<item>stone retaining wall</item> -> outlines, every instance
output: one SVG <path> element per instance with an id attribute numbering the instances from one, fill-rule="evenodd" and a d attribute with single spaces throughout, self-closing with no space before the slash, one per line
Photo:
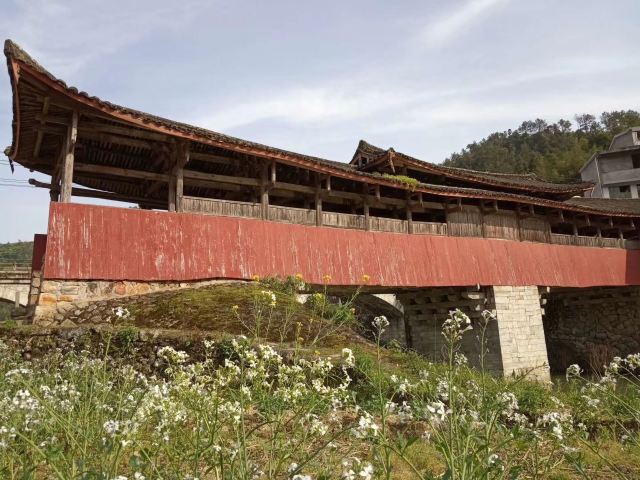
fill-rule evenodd
<path id="1" fill-rule="evenodd" d="M 599 370 L 615 356 L 624 356 L 628 354 L 640 352 L 640 287 L 618 287 L 614 288 L 568 289 L 551 289 L 546 295 L 545 315 L 544 320 L 550 363 L 554 371 L 563 372 L 571 363 L 578 363 L 584 368 Z"/>
<path id="2" fill-rule="evenodd" d="M 46 324 L 59 323 L 67 319 L 74 322 L 92 320 L 99 321 L 98 316 L 106 312 L 95 312 L 96 308 L 100 309 L 107 308 L 110 315 L 112 306 L 118 303 L 108 301 L 112 300 L 145 295 L 152 293 L 170 291 L 185 288 L 195 288 L 210 285 L 231 282 L 227 280 L 214 280 L 194 282 L 160 282 L 102 281 L 80 281 L 42 280 L 33 319 L 33 323 Z"/>

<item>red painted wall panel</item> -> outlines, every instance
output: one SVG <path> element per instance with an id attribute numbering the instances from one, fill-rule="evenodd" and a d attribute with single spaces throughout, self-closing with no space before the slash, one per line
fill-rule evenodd
<path id="1" fill-rule="evenodd" d="M 248 279 L 253 276 L 302 274 L 309 283 L 322 283 L 322 275 L 329 274 L 334 285 L 359 285 L 363 273 L 370 275 L 372 284 L 397 287 L 475 285 L 537 285 L 581 287 L 600 285 L 640 285 L 640 251 L 555 245 L 493 239 L 399 234 L 296 225 L 250 219 L 184 214 L 73 204 L 51 203 L 45 270 L 45 277 L 52 279 L 134 280 L 143 281 L 183 281 L 219 278 Z"/>
<path id="2" fill-rule="evenodd" d="M 47 240 L 47 235 L 43 234 L 34 234 L 33 246 L 32 253 L 32 272 L 40 272 L 43 266 Z"/>

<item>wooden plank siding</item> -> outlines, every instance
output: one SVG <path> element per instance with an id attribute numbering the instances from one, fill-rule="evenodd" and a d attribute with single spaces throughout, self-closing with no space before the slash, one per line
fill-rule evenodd
<path id="1" fill-rule="evenodd" d="M 407 224 L 406 220 L 393 219 L 380 217 L 370 217 L 370 229 L 376 231 L 388 232 L 397 233 L 407 233 Z"/>
<path id="2" fill-rule="evenodd" d="M 518 219 L 515 212 L 491 212 L 493 213 L 483 215 L 484 231 L 484 236 L 488 238 L 499 238 L 513 240 L 520 240 L 519 232 Z"/>
<path id="3" fill-rule="evenodd" d="M 425 235 L 445 235 L 461 237 L 480 237 L 575 246 L 640 249 L 640 241 L 626 240 L 615 238 L 581 236 L 551 233 L 550 225 L 546 218 L 539 215 L 518 216 L 516 212 L 502 211 L 483 212 L 479 207 L 463 206 L 461 210 L 448 211 L 446 223 L 412 221 L 412 233 L 406 220 L 372 216 L 368 217 L 368 230 L 380 232 L 421 234 Z M 185 196 L 183 200 L 183 208 L 184 212 L 223 216 L 251 218 L 263 218 L 263 204 Z M 266 218 L 271 221 L 304 225 L 317 225 L 317 210 L 273 205 L 269 205 Z M 320 224 L 329 227 L 362 230 L 367 230 L 367 217 L 362 215 L 322 211 Z"/>
<path id="4" fill-rule="evenodd" d="M 519 219 L 520 240 L 524 241 L 545 242 L 549 242 L 551 232 L 549 223 L 545 217 L 535 216 L 526 216 Z"/>
<path id="5" fill-rule="evenodd" d="M 306 225 L 316 225 L 316 213 L 315 209 L 306 209 L 269 205 L 269 220 L 276 221 Z"/>
<path id="6" fill-rule="evenodd" d="M 324 211 L 322 214 L 323 219 L 322 221 L 324 226 L 347 228 L 354 229 L 365 229 L 365 219 L 363 215 L 348 214 Z"/>
<path id="7" fill-rule="evenodd" d="M 443 223 L 427 222 L 419 222 L 413 221 L 413 233 L 416 234 L 446 235 L 448 230 L 447 224 Z"/>
<path id="8" fill-rule="evenodd" d="M 483 237 L 483 216 L 479 207 L 465 205 L 459 210 L 449 211 L 447 214 L 447 224 L 448 234 L 454 236 L 477 237 Z"/>
<path id="9" fill-rule="evenodd" d="M 185 196 L 183 199 L 183 211 L 211 215 L 227 216 L 251 218 L 260 218 L 261 214 L 261 204 L 246 202 L 231 201 Z"/>

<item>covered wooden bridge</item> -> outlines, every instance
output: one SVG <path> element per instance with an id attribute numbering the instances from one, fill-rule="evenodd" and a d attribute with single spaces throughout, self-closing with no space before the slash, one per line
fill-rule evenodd
<path id="1" fill-rule="evenodd" d="M 74 305 L 107 296 L 133 294 L 186 283 L 196 284 L 217 279 L 249 279 L 254 275 L 287 275 L 301 272 L 309 282 L 346 287 L 361 284 L 363 274 L 369 275 L 369 292 L 397 292 L 408 304 L 405 340 L 420 350 L 420 327 L 465 299 L 473 312 L 487 307 L 498 313 L 500 356 L 497 368 L 512 372 L 547 360 L 539 288 L 633 287 L 640 284 L 640 206 L 634 201 L 597 200 L 580 197 L 592 184 L 555 184 L 530 175 L 500 174 L 445 167 L 360 141 L 350 163 L 332 161 L 270 147 L 115 105 L 69 86 L 49 73 L 13 42 L 6 41 L 5 50 L 13 94 L 13 142 L 6 152 L 11 161 L 52 177 L 48 183 L 32 180 L 33 185 L 48 189 L 52 200 L 40 290 L 35 307 L 38 319 L 50 319 Z M 75 202 L 85 196 L 136 204 L 138 209 L 93 206 Z"/>

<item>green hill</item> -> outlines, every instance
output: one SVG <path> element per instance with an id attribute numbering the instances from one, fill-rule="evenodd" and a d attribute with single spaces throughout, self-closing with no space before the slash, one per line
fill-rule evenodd
<path id="1" fill-rule="evenodd" d="M 549 123 L 542 119 L 524 121 L 517 129 L 493 133 L 481 141 L 471 143 L 460 152 L 453 154 L 444 161 L 444 165 L 486 171 L 509 173 L 535 173 L 542 178 L 558 182 L 578 180 L 580 167 L 588 160 L 593 153 L 607 149 L 613 136 L 631 127 L 640 125 L 640 113 L 634 110 L 602 112 L 598 120 L 591 114 L 574 115 L 576 129 L 571 121 L 562 119 L 555 123 Z"/>
<path id="2" fill-rule="evenodd" d="M 15 264 L 30 264 L 32 256 L 33 242 L 27 242 L 17 241 L 19 242 L 4 243 L 0 243 L 0 267 Z"/>

